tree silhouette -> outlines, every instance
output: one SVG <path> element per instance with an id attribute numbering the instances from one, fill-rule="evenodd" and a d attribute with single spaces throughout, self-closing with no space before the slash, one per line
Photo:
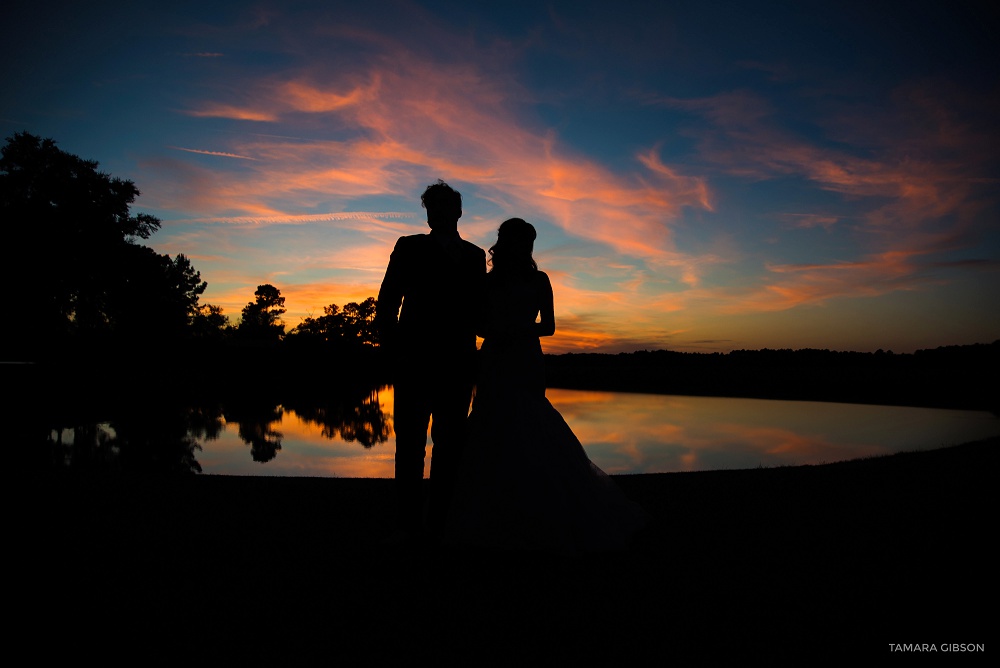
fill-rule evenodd
<path id="1" fill-rule="evenodd" d="M 357 394 L 346 394 L 338 396 L 325 395 L 319 403 L 311 398 L 300 403 L 293 402 L 285 407 L 295 411 L 302 420 L 319 426 L 323 437 L 330 439 L 339 437 L 348 442 L 359 442 L 366 450 L 377 444 L 386 442 L 392 434 L 392 423 L 390 415 L 383 411 L 377 389 L 371 389 Z"/>
<path id="2" fill-rule="evenodd" d="M 342 310 L 335 304 L 324 307 L 324 315 L 317 318 L 307 317 L 288 334 L 303 339 L 323 341 L 328 343 L 374 345 L 376 341 L 374 318 L 377 301 L 372 296 L 360 303 L 351 302 L 345 305 Z"/>
<path id="3" fill-rule="evenodd" d="M 248 400 L 231 403 L 224 411 L 226 422 L 237 422 L 239 436 L 250 448 L 253 461 L 263 463 L 273 460 L 281 449 L 283 434 L 275 429 L 276 425 L 280 424 L 284 411 L 281 406 L 272 404 L 258 396 Z"/>
<path id="4" fill-rule="evenodd" d="M 285 298 L 280 295 L 280 291 L 272 285 L 268 284 L 259 285 L 255 293 L 255 301 L 249 303 L 243 308 L 241 321 L 238 330 L 241 337 L 254 340 L 271 341 L 279 341 L 284 335 L 284 325 L 280 318 L 286 311 L 284 307 Z"/>
<path id="5" fill-rule="evenodd" d="M 332 304 L 323 308 L 325 315 L 318 317 L 307 317 L 298 325 L 289 332 L 290 336 L 294 336 L 296 339 L 328 342 L 339 340 L 343 335 L 343 317 L 337 304 Z"/>
<path id="6" fill-rule="evenodd" d="M 160 255 L 145 246 L 130 246 L 122 252 L 118 266 L 120 273 L 117 279 L 108 279 L 106 312 L 116 324 L 118 332 L 130 338 L 178 338 L 188 331 L 200 311 L 198 300 L 208 285 L 183 254 L 172 259 L 166 255 Z"/>
<path id="7" fill-rule="evenodd" d="M 377 302 L 372 296 L 360 303 L 349 303 L 344 307 L 343 314 L 345 323 L 344 334 L 348 340 L 363 344 L 372 345 L 376 342 L 374 320 Z"/>
<path id="8" fill-rule="evenodd" d="M 200 306 L 192 321 L 192 334 L 195 338 L 214 340 L 220 340 L 230 335 L 233 329 L 228 317 L 224 314 L 221 306 L 206 304 Z"/>
<path id="9" fill-rule="evenodd" d="M 150 237 L 161 225 L 158 219 L 148 214 L 131 214 L 130 207 L 140 192 L 133 182 L 98 171 L 98 163 L 61 151 L 51 139 L 41 139 L 25 132 L 12 135 L 0 151 L 0 222 L 5 240 L 0 253 L 0 280 L 9 287 L 17 286 L 20 323 L 9 322 L 3 330 L 3 353 L 36 358 L 59 348 L 59 343 L 72 336 L 164 337 L 180 334 L 198 312 L 198 299 L 206 287 L 186 257 L 160 255 L 137 242 Z"/>

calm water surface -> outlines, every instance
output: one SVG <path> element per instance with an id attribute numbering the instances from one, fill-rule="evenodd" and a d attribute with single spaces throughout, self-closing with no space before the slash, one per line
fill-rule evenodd
<path id="1" fill-rule="evenodd" d="M 645 473 L 748 468 L 825 463 L 900 451 L 930 449 L 1000 435 L 1000 419 L 987 412 L 827 403 L 656 395 L 549 389 L 547 395 L 579 437 L 593 462 L 609 473 Z M 287 409 L 279 409 L 267 429 L 281 445 L 271 460 L 263 463 L 255 461 L 236 424 L 229 423 L 217 438 L 200 442 L 202 449 L 196 456 L 204 473 L 234 475 L 385 477 L 393 476 L 394 435 L 367 448 L 340 435 L 324 436 L 322 426 Z M 388 387 L 372 397 L 389 416 L 392 410 L 392 389 Z"/>

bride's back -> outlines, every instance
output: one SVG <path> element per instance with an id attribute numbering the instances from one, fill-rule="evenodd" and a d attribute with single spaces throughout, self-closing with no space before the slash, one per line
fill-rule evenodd
<path id="1" fill-rule="evenodd" d="M 545 273 L 536 270 L 528 272 L 489 272 L 486 281 L 486 296 L 485 333 L 487 339 L 493 336 L 507 337 L 530 333 L 540 311 L 543 299 L 543 287 L 545 283 Z"/>

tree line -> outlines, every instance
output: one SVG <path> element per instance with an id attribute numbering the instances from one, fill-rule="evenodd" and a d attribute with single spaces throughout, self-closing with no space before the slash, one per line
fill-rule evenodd
<path id="1" fill-rule="evenodd" d="M 374 323 L 376 300 L 323 306 L 323 315 L 311 316 L 286 332 L 284 298 L 273 284 L 260 284 L 234 324 L 218 305 L 200 302 L 208 285 L 185 255 L 162 255 L 141 243 L 161 227 L 157 217 L 130 211 L 139 191 L 133 182 L 101 172 L 97 163 L 62 151 L 54 142 L 23 132 L 10 136 L 0 151 L 0 221 L 5 241 L 0 247 L 0 282 L 8 291 L 0 337 L 0 361 L 51 362 L 49 375 L 36 379 L 48 397 L 74 379 L 71 406 L 103 394 L 84 389 L 104 382 L 103 393 L 116 401 L 140 386 L 161 397 L 238 391 L 283 402 L 346 386 L 356 387 L 391 382 L 390 370 L 379 352 Z M 994 377 L 1000 364 L 1000 342 L 905 354 L 836 352 L 827 350 L 768 350 L 705 354 L 652 351 L 618 355 L 571 354 L 546 357 L 548 383 L 553 387 L 687 394 L 932 405 L 996 410 L 999 404 Z"/>
<path id="2" fill-rule="evenodd" d="M 54 141 L 22 132 L 9 137 L 0 152 L 0 220 L 5 236 L 0 264 L 1 283 L 11 291 L 0 339 L 0 359 L 40 361 L 89 343 L 110 342 L 136 353 L 183 341 L 226 341 L 276 344 L 285 340 L 300 344 L 375 347 L 374 297 L 359 303 L 325 305 L 322 317 L 309 317 L 286 333 L 283 319 L 285 299 L 274 285 L 261 284 L 234 324 L 218 305 L 200 302 L 207 285 L 186 255 L 162 255 L 141 243 L 161 227 L 156 216 L 130 211 L 139 191 L 133 182 L 100 171 L 97 163 L 60 150 Z"/>
<path id="3" fill-rule="evenodd" d="M 871 353 L 812 349 L 785 349 L 735 350 L 728 353 L 689 353 L 661 350 L 614 354 L 576 353 L 545 356 L 547 386 L 562 388 L 703 396 L 737 397 L 939 407 L 1000 411 L 1000 394 L 994 379 L 1000 367 L 1000 340 L 993 342 L 919 350 L 911 354 L 879 350 Z"/>

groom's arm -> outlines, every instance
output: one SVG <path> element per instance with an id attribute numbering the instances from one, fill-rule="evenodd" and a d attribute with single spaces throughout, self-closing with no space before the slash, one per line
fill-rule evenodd
<path id="1" fill-rule="evenodd" d="M 395 341 L 395 337 L 398 326 L 398 318 L 404 295 L 405 271 L 405 251 L 400 248 L 405 243 L 401 237 L 397 242 L 392 253 L 378 294 L 375 318 L 375 323 L 381 345 L 390 347 Z"/>

